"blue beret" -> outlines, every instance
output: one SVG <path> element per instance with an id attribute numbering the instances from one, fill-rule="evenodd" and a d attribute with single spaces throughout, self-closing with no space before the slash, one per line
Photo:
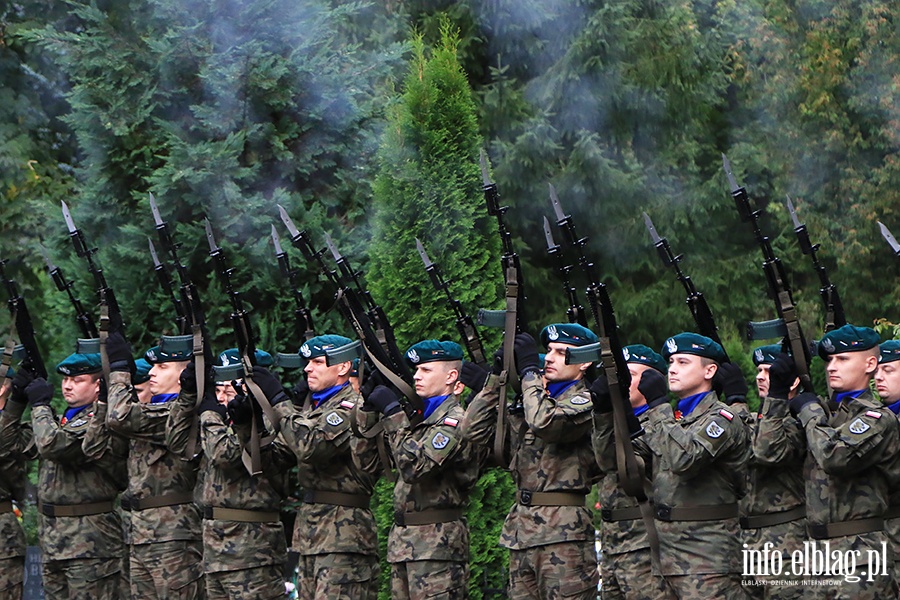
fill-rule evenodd
<path id="1" fill-rule="evenodd" d="M 552 342 L 576 346 L 582 346 L 597 342 L 599 338 L 592 331 L 576 323 L 560 323 L 546 326 L 541 332 L 540 337 L 542 344 L 546 347 Z"/>
<path id="2" fill-rule="evenodd" d="M 647 346 L 642 344 L 633 344 L 623 348 L 624 357 L 626 362 L 646 365 L 655 369 L 661 373 L 667 374 L 667 363 L 659 354 Z"/>
<path id="3" fill-rule="evenodd" d="M 132 383 L 136 385 L 149 381 L 149 372 L 153 365 L 143 358 L 140 358 L 135 361 L 136 371 L 132 378 Z"/>
<path id="4" fill-rule="evenodd" d="M 58 373 L 67 376 L 75 376 L 83 374 L 95 373 L 99 373 L 102 369 L 101 357 L 99 353 L 83 354 L 75 353 L 70 355 L 57 365 L 56 369 Z"/>
<path id="5" fill-rule="evenodd" d="M 689 332 L 683 332 L 667 339 L 662 349 L 662 356 L 666 361 L 674 354 L 690 354 L 712 359 L 717 362 L 724 362 L 726 358 L 725 351 L 721 345 L 708 337 Z"/>
<path id="6" fill-rule="evenodd" d="M 880 343 L 880 350 L 879 363 L 883 363 L 892 362 L 900 360 L 900 340 L 891 340 Z"/>
<path id="7" fill-rule="evenodd" d="M 215 366 L 228 366 L 240 364 L 241 358 L 237 348 L 230 348 L 219 354 L 218 359 Z M 255 364 L 264 367 L 269 367 L 273 365 L 274 359 L 271 354 L 259 349 L 255 349 Z"/>
<path id="8" fill-rule="evenodd" d="M 314 337 L 307 341 L 299 348 L 299 353 L 303 358 L 308 360 L 324 356 L 328 350 L 332 350 L 352 343 L 352 340 L 343 336 L 331 334 L 327 334 Z"/>
<path id="9" fill-rule="evenodd" d="M 859 327 L 847 324 L 824 335 L 818 344 L 818 355 L 826 361 L 830 355 L 868 350 L 879 345 L 880 341 L 880 336 L 874 329 L 866 327 Z"/>
<path id="10" fill-rule="evenodd" d="M 753 352 L 753 361 L 755 366 L 764 365 L 770 365 L 774 363 L 780 354 L 784 353 L 783 345 L 777 344 L 758 346 Z"/>
<path id="11" fill-rule="evenodd" d="M 440 361 L 451 361 L 462 360 L 463 356 L 463 352 L 462 348 L 458 343 L 450 341 L 428 340 L 423 340 L 409 348 L 405 355 L 407 362 L 413 366 L 429 362 Z"/>

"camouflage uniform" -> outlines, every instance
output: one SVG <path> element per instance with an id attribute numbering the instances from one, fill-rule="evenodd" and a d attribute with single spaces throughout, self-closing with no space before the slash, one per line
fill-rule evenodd
<path id="1" fill-rule="evenodd" d="M 897 418 L 866 390 L 858 398 L 843 401 L 830 415 L 821 404 L 815 402 L 804 405 L 798 417 L 804 428 L 809 452 L 806 461 L 806 500 L 809 535 L 822 548 L 827 541 L 832 551 L 859 551 L 860 561 L 866 561 L 869 551 L 880 554 L 887 541 L 882 519 L 889 505 L 889 492 L 896 485 L 900 470 L 900 430 Z M 863 576 L 859 582 L 844 582 L 837 588 L 824 588 L 817 597 L 864 598 L 879 598 L 896 597 L 895 583 L 890 565 L 887 576 L 876 576 L 872 582 Z M 852 533 L 842 535 L 835 527 L 850 527 Z M 887 560 L 893 561 L 892 553 L 888 547 Z M 868 570 L 865 563 L 856 570 Z"/>
<path id="2" fill-rule="evenodd" d="M 245 598 L 266 600 L 284 597 L 283 565 L 286 558 L 286 545 L 283 526 L 279 518 L 280 504 L 289 486 L 289 470 L 294 458 L 279 438 L 262 448 L 263 474 L 250 477 L 242 462 L 242 446 L 250 437 L 250 426 L 228 426 L 216 412 L 206 411 L 199 416 L 200 447 L 204 455 L 200 462 L 199 487 L 204 513 L 202 528 L 204 570 L 206 574 L 207 597 L 211 600 Z M 166 442 L 171 451 L 187 459 L 188 439 L 195 413 L 196 395 L 183 392 L 172 402 L 166 430 Z"/>
<path id="3" fill-rule="evenodd" d="M 585 505 L 585 496 L 600 474 L 591 446 L 592 402 L 584 381 L 578 381 L 554 398 L 545 393 L 540 375 L 532 371 L 522 378 L 524 413 L 510 415 L 509 423 L 513 456 L 510 468 L 519 491 L 517 501 L 510 510 L 501 532 L 500 545 L 510 549 L 510 599 L 595 598 L 599 577 L 595 546 L 595 532 L 591 514 Z"/>
<path id="4" fill-rule="evenodd" d="M 405 412 L 400 411 L 382 419 L 384 430 L 395 460 L 399 476 L 394 488 L 393 499 L 395 522 L 389 533 L 387 560 L 392 564 L 391 587 L 393 600 L 413 600 L 432 597 L 453 600 L 467 597 L 469 545 L 468 526 L 463 514 L 468 494 L 477 481 L 481 465 L 486 455 L 486 449 L 471 442 L 466 435 L 465 414 L 455 394 L 443 401 L 432 414 L 420 424 L 411 428 Z M 360 430 L 366 432 L 377 424 L 379 416 L 376 412 L 358 411 Z"/>
<path id="5" fill-rule="evenodd" d="M 363 600 L 377 598 L 378 547 L 376 535 L 377 527 L 368 503 L 379 475 L 378 453 L 374 442 L 353 435 L 351 427 L 354 410 L 362 399 L 348 383 L 333 396 L 323 401 L 316 407 L 309 398 L 302 409 L 295 408 L 291 402 L 276 403 L 275 410 L 281 420 L 281 433 L 298 460 L 298 478 L 305 491 L 294 526 L 292 549 L 300 554 L 299 595 L 300 600 L 325 599 L 346 599 Z M 354 456 L 357 464 L 366 465 L 365 470 L 355 467 Z"/>
<path id="6" fill-rule="evenodd" d="M 139 404 L 128 372 L 112 372 L 110 376 L 108 429 L 129 439 L 130 452 L 127 465 L 129 478 L 128 489 L 122 500 L 123 507 L 131 513 L 129 521 L 131 594 L 134 598 L 183 599 L 201 599 L 205 597 L 205 585 L 203 581 L 200 511 L 192 500 L 197 477 L 197 460 L 185 461 L 165 447 L 165 429 L 171 403 Z"/>
<path id="7" fill-rule="evenodd" d="M 750 447 L 748 433 L 742 420 L 727 406 L 719 401 L 715 392 L 708 392 L 691 413 L 676 421 L 671 405 L 663 403 L 648 410 L 648 431 L 636 443 L 645 444 L 652 453 L 653 475 L 653 497 L 656 504 L 656 524 L 660 545 L 661 572 L 670 588 L 678 598 L 746 598 L 740 583 L 741 561 L 737 502 L 745 493 Z"/>
<path id="8" fill-rule="evenodd" d="M 0 417 L 0 598 L 21 598 L 24 575 L 24 564 L 26 549 L 26 544 L 24 532 L 13 510 L 12 500 L 21 506 L 25 496 L 25 487 L 27 480 L 27 461 L 35 459 L 37 455 L 30 426 L 19 422 L 25 405 L 21 403 L 8 402 Z"/>
<path id="9" fill-rule="evenodd" d="M 126 484 L 125 457 L 128 446 L 123 439 L 89 433 L 92 419 L 105 419 L 105 403 L 95 403 L 93 409 L 89 406 L 69 420 L 57 421 L 50 406 L 35 406 L 32 411 L 32 423 L 37 449 L 41 459 L 38 488 L 39 506 L 39 532 L 43 557 L 43 585 L 46 598 L 90 598 L 94 600 L 117 599 L 121 592 L 122 557 L 125 552 L 120 514 L 113 508 L 114 499 Z M 83 449 L 84 442 L 89 452 Z"/>

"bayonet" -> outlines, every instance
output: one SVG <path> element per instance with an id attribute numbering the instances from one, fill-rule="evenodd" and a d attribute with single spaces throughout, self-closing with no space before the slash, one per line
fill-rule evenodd
<path id="1" fill-rule="evenodd" d="M 656 245 L 662 241 L 662 239 L 658 233 L 649 215 L 645 212 L 642 212 L 646 228 L 650 234 L 652 242 Z"/>
<path id="2" fill-rule="evenodd" d="M 795 208 L 789 195 L 786 195 L 786 201 L 787 207 L 793 223 L 795 230 L 803 227 L 796 213 Z"/>
<path id="3" fill-rule="evenodd" d="M 298 273 L 296 269 L 292 269 L 290 264 L 289 257 L 282 247 L 274 223 L 271 227 L 271 237 L 273 244 L 280 271 L 289 281 L 295 301 L 295 317 L 298 332 L 303 340 L 308 340 L 315 336 L 315 333 L 311 313 L 304 301 L 298 282 Z"/>
<path id="4" fill-rule="evenodd" d="M 896 255 L 900 257 L 900 244 L 895 238 L 887 227 L 881 222 L 877 221 L 881 234 L 888 243 Z"/>
<path id="5" fill-rule="evenodd" d="M 75 310 L 76 316 L 76 321 L 83 337 L 87 339 L 94 339 L 98 338 L 98 332 L 94 321 L 84 308 L 81 302 L 75 295 L 73 287 L 73 281 L 67 280 L 58 266 L 53 263 L 45 247 L 39 243 L 39 248 L 46 263 L 48 272 L 51 278 L 58 290 L 66 293 L 69 300 Z"/>

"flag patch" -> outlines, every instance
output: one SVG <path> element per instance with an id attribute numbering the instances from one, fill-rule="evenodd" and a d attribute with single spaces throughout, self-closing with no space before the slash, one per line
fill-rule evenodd
<path id="1" fill-rule="evenodd" d="M 448 417 L 444 419 L 443 423 L 446 425 L 453 427 L 457 427 L 460 420 Z"/>
<path id="2" fill-rule="evenodd" d="M 345 400 L 341 401 L 340 406 L 347 409 L 351 409 L 355 407 L 354 403 L 348 400 Z"/>
<path id="3" fill-rule="evenodd" d="M 880 419 L 882 415 L 878 412 L 874 411 L 866 411 L 865 415 L 873 418 Z"/>
<path id="4" fill-rule="evenodd" d="M 724 409 L 721 409 L 718 413 L 729 421 L 733 419 L 734 415 L 730 412 Z"/>

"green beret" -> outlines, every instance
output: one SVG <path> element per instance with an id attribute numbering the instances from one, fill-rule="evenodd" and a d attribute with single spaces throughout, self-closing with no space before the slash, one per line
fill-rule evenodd
<path id="1" fill-rule="evenodd" d="M 228 366 L 240 364 L 241 358 L 237 348 L 230 348 L 219 354 L 217 362 L 215 366 Z M 264 367 L 269 367 L 273 365 L 274 359 L 271 354 L 259 349 L 255 349 L 255 364 Z"/>
<path id="2" fill-rule="evenodd" d="M 667 363 L 659 354 L 647 346 L 640 344 L 633 344 L 623 348 L 624 359 L 628 363 L 643 364 L 653 368 L 663 374 L 667 374 Z"/>
<path id="3" fill-rule="evenodd" d="M 136 371 L 132 378 L 132 383 L 136 385 L 149 381 L 149 372 L 153 365 L 143 358 L 140 358 L 135 361 Z"/>
<path id="4" fill-rule="evenodd" d="M 56 369 L 58 373 L 67 376 L 75 376 L 85 374 L 101 372 L 102 368 L 101 357 L 99 353 L 83 354 L 75 353 L 70 355 L 57 365 Z"/>
<path id="5" fill-rule="evenodd" d="M 351 377 L 359 377 L 359 369 L 360 359 L 356 357 L 352 362 L 351 369 L 349 375 Z"/>
<path id="6" fill-rule="evenodd" d="M 831 355 L 849 352 L 865 351 L 878 346 L 881 340 L 879 335 L 874 329 L 866 327 L 859 327 L 847 324 L 824 335 L 818 344 L 818 355 L 825 360 Z"/>
<path id="7" fill-rule="evenodd" d="M 15 373 L 15 371 L 12 366 L 7 366 L 7 371 L 5 377 L 10 379 L 14 377 Z"/>
<path id="8" fill-rule="evenodd" d="M 582 346 L 597 342 L 599 338 L 593 332 L 577 323 L 560 323 L 546 326 L 541 332 L 540 337 L 542 344 L 546 347 L 552 342 L 576 346 Z"/>
<path id="9" fill-rule="evenodd" d="M 753 361 L 755 366 L 764 365 L 770 365 L 774 363 L 778 357 L 778 355 L 784 352 L 782 345 L 778 344 L 759 346 L 753 352 Z"/>
<path id="10" fill-rule="evenodd" d="M 891 340 L 880 343 L 880 350 L 879 363 L 883 363 L 892 362 L 900 360 L 900 340 Z"/>
<path id="11" fill-rule="evenodd" d="M 539 366 L 540 370 L 544 371 L 546 358 L 546 353 L 540 353 L 538 354 Z"/>
<path id="12" fill-rule="evenodd" d="M 304 359 L 308 360 L 324 356 L 328 350 L 332 350 L 352 343 L 352 340 L 343 336 L 331 334 L 327 334 L 314 337 L 304 343 L 300 348 L 298 352 Z"/>
<path id="13" fill-rule="evenodd" d="M 690 354 L 708 358 L 720 363 L 725 361 L 726 357 L 725 351 L 721 345 L 708 337 L 689 332 L 683 332 L 667 339 L 662 349 L 662 356 L 667 361 L 673 354 Z"/>
<path id="14" fill-rule="evenodd" d="M 407 362 L 413 366 L 429 362 L 440 361 L 451 361 L 462 360 L 463 356 L 463 352 L 462 348 L 458 343 L 450 341 L 428 340 L 424 340 L 410 347 L 407 351 L 405 355 Z"/>
<path id="15" fill-rule="evenodd" d="M 178 348 L 167 348 L 163 343 L 147 350 L 144 355 L 144 359 L 152 365 L 158 363 L 187 361 L 191 359 L 193 354 L 192 349 Z"/>

